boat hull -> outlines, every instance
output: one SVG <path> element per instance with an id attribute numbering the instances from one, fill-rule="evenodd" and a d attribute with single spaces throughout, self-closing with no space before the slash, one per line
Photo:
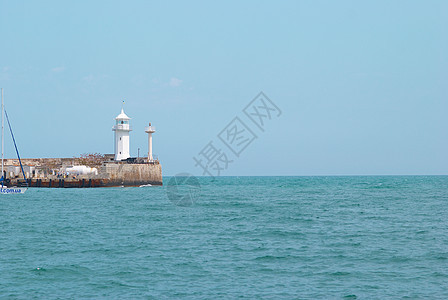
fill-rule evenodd
<path id="1" fill-rule="evenodd" d="M 27 188 L 25 187 L 3 187 L 1 188 L 0 189 L 0 194 L 22 194 L 26 192 Z"/>

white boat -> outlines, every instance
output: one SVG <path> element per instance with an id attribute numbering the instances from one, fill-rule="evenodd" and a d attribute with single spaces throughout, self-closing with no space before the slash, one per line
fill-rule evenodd
<path id="1" fill-rule="evenodd" d="M 28 188 L 24 187 L 10 187 L 3 186 L 5 187 L 0 188 L 0 194 L 21 194 L 25 193 Z"/>
<path id="2" fill-rule="evenodd" d="M 4 184 L 8 181 L 4 179 L 6 178 L 4 170 L 4 114 L 6 116 L 11 134 L 19 161 L 22 173 L 24 178 L 24 182 L 27 183 L 26 177 L 23 168 L 17 147 L 15 141 L 11 126 L 6 112 L 4 107 L 3 94 L 3 87 L 1 90 L 1 142 L 2 146 L 1 157 L 1 175 L 0 180 L 1 184 L 0 189 L 0 194 L 21 194 L 26 193 L 27 187 L 15 187 L 17 186 L 8 187 Z"/>

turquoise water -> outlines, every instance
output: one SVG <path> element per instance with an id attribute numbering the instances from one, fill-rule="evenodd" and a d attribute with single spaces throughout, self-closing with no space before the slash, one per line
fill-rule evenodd
<path id="1" fill-rule="evenodd" d="M 448 176 L 374 176 L 368 177 L 222 177 L 212 181 L 207 178 L 198 178 L 201 185 L 200 198 L 190 207 L 175 206 L 166 196 L 166 187 L 82 189 L 29 189 L 25 195 L 0 195 L 0 298 L 134 298 L 166 299 L 173 298 L 206 299 L 218 298 L 317 299 L 448 299 Z"/>

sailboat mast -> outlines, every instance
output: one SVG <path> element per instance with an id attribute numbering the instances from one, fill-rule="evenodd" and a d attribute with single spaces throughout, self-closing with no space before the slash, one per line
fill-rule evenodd
<path id="1" fill-rule="evenodd" d="M 2 187 L 4 184 L 4 142 L 4 109 L 3 92 L 3 88 L 1 88 L 1 161 L 2 159 L 1 166 L 1 177 L 3 178 L 2 183 Z"/>

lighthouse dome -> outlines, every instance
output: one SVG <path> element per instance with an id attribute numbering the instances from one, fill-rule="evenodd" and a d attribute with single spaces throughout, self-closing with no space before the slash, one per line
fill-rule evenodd
<path id="1" fill-rule="evenodd" d="M 127 120 L 131 119 L 124 113 L 123 107 L 121 110 L 121 113 L 114 119 L 119 120 Z"/>

